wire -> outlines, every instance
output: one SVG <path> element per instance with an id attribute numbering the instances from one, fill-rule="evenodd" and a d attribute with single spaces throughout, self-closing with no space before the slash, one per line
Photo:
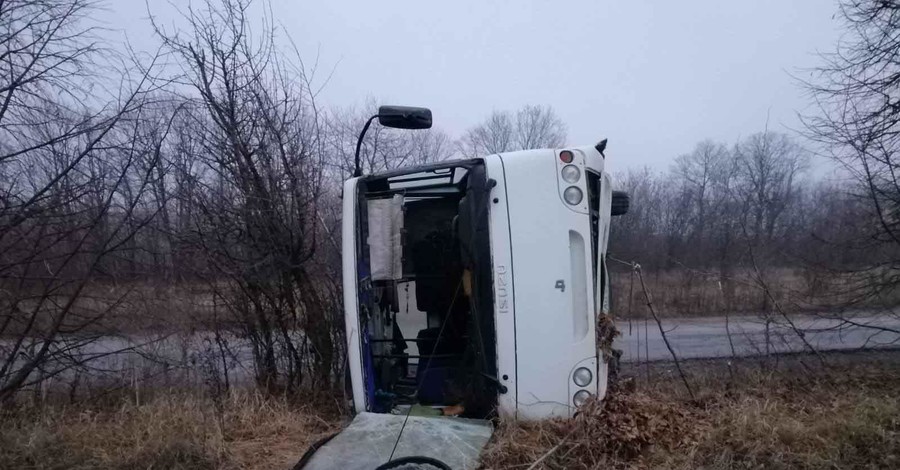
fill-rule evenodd
<path id="1" fill-rule="evenodd" d="M 629 292 L 628 313 L 628 319 L 629 337 L 634 333 L 632 328 L 633 324 L 632 318 L 633 312 L 633 301 L 634 279 L 634 270 L 631 271 L 631 276 Z M 640 362 L 640 334 L 638 329 L 637 354 L 637 358 Z"/>
<path id="2" fill-rule="evenodd" d="M 452 299 L 449 307 L 442 322 L 441 327 L 434 343 L 436 349 L 439 343 L 463 284 L 464 276 L 461 276 Z M 486 185 L 479 190 L 488 196 L 484 204 L 480 207 L 473 220 L 476 225 L 483 215 L 486 213 L 489 206 L 490 194 L 492 190 L 496 185 L 495 181 L 489 179 L 485 181 Z M 408 409 L 389 458 L 385 465 L 391 463 L 394 455 L 401 439 L 411 413 L 413 406 L 411 405 Z M 475 330 L 476 328 L 481 350 L 484 350 L 483 338 L 481 334 L 480 325 L 476 317 L 475 322 Z M 429 356 L 425 366 L 422 373 L 427 373 L 434 355 L 433 352 Z M 470 245 L 474 245 L 477 230 L 473 229 L 470 238 Z M 419 390 L 423 383 L 421 379 L 417 377 L 416 395 L 418 395 Z M 474 316 L 477 313 L 474 302 L 470 302 L 470 307 Z M 486 363 L 487 359 L 481 354 L 486 367 Z"/>
<path id="3" fill-rule="evenodd" d="M 440 343 L 441 338 L 459 294 L 463 280 L 461 277 L 447 311 L 443 319 L 441 327 L 435 340 L 434 347 L 436 349 Z M 408 409 L 387 463 L 391 462 L 395 453 L 412 410 L 412 404 Z M 433 351 L 429 356 L 424 368 L 422 368 L 423 373 L 427 373 L 434 355 Z M 417 396 L 422 383 L 422 378 L 418 378 L 418 382 L 415 393 Z M 422 351 L 418 352 L 421 356 Z"/>

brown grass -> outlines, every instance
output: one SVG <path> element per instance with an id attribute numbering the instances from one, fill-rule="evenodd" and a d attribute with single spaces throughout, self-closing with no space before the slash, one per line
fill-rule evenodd
<path id="1" fill-rule="evenodd" d="M 591 404 L 573 420 L 556 420 L 537 423 L 502 423 L 482 458 L 484 469 L 525 469 L 540 460 L 536 468 L 559 469 L 630 468 L 689 469 L 783 469 L 900 468 L 900 352 L 869 352 L 852 354 L 827 354 L 827 369 L 811 356 L 778 357 L 777 362 L 763 363 L 756 359 L 687 361 L 684 365 L 699 395 L 697 402 L 688 401 L 669 364 L 627 365 L 615 390 L 605 402 Z M 329 402 L 320 400 L 302 402 L 248 392 L 233 392 L 216 401 L 197 392 L 160 392 L 138 406 L 125 394 L 94 405 L 21 407 L 0 412 L 0 468 L 63 469 L 202 468 L 290 468 L 312 442 L 339 429 L 343 419 Z"/>
<path id="2" fill-rule="evenodd" d="M 220 402 L 190 394 L 161 397 L 143 405 L 123 404 L 116 408 L 80 408 L 46 407 L 41 410 L 13 410 L 2 415 L 0 433 L 0 468 L 64 469 L 119 469 L 154 468 L 165 469 L 290 468 L 312 442 L 336 430 L 340 421 L 337 416 L 324 414 L 311 404 L 298 404 L 282 398 L 266 398 L 256 393 L 242 392 L 232 394 Z"/>
<path id="3" fill-rule="evenodd" d="M 616 393 L 604 402 L 590 404 L 574 420 L 556 420 L 533 423 L 506 423 L 501 426 L 482 458 L 483 468 L 525 468 L 543 458 L 537 468 L 576 468 L 617 467 L 637 460 L 650 446 L 662 446 L 671 450 L 691 447 L 703 426 L 698 426 L 697 411 L 677 404 L 655 399 L 641 393 Z"/>
<path id="4" fill-rule="evenodd" d="M 544 457 L 535 468 L 561 469 L 630 468 L 689 469 L 758 469 L 900 468 L 900 353 L 876 353 L 839 357 L 826 373 L 822 367 L 809 372 L 808 358 L 792 359 L 773 369 L 761 370 L 754 362 L 727 365 L 727 361 L 693 363 L 692 376 L 702 393 L 697 402 L 687 402 L 675 381 L 662 377 L 666 366 L 657 366 L 653 384 L 644 383 L 637 387 L 629 379 L 602 404 L 593 404 L 574 420 L 558 420 L 540 423 L 514 423 L 502 425 L 483 457 L 483 467 L 493 469 L 525 468 Z"/>
<path id="5" fill-rule="evenodd" d="M 772 302 L 757 279 L 754 271 L 747 269 L 733 269 L 724 280 L 715 269 L 704 271 L 685 268 L 644 270 L 644 278 L 657 309 L 666 317 L 720 316 L 726 313 L 734 314 L 767 312 L 773 309 Z M 764 272 L 764 283 L 782 308 L 790 312 L 838 310 L 846 307 L 852 298 L 848 279 L 838 275 L 800 267 L 794 268 L 770 268 Z M 611 278 L 613 298 L 612 305 L 617 318 L 642 318 L 648 316 L 640 285 L 628 266 L 613 264 Z M 853 304 L 853 308 L 881 308 L 900 304 L 900 292 L 885 292 L 879 297 Z"/>
<path id="6" fill-rule="evenodd" d="M 212 323 L 218 322 L 220 327 L 227 317 L 222 300 L 214 298 L 210 285 L 199 283 L 180 283 L 176 285 L 150 282 L 114 283 L 97 281 L 87 284 L 72 307 L 62 325 L 62 331 L 76 331 L 80 334 L 99 334 L 159 333 L 181 331 L 192 331 L 197 328 L 208 329 Z M 38 290 L 33 292 L 10 291 L 4 296 L 0 296 L 0 311 L 17 314 L 14 319 L 2 332 L 3 336 L 14 337 L 24 333 L 29 336 L 39 336 L 50 328 L 59 312 L 58 306 L 66 304 L 69 298 L 65 292 L 51 298 L 52 302 L 42 301 L 44 291 Z M 40 305 L 44 305 L 32 326 L 25 332 L 32 311 Z M 18 307 L 13 309 L 10 303 L 16 300 Z"/>

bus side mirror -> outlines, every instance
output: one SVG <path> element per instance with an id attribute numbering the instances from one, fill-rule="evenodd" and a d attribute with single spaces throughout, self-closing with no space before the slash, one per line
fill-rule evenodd
<path id="1" fill-rule="evenodd" d="M 612 191 L 611 212 L 611 216 L 618 216 L 626 214 L 629 210 L 630 206 L 630 198 L 627 192 L 623 191 Z"/>
<path id="2" fill-rule="evenodd" d="M 378 110 L 378 118 L 381 125 L 387 127 L 403 129 L 427 129 L 432 127 L 432 114 L 430 109 L 418 107 L 398 106 L 380 106 Z"/>

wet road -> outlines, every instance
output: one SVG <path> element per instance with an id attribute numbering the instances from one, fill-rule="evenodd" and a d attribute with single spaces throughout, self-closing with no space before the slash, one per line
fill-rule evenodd
<path id="1" fill-rule="evenodd" d="M 742 316 L 716 317 L 663 320 L 663 326 L 667 336 L 679 358 L 705 358 L 798 352 L 809 350 L 804 341 L 817 350 L 843 350 L 863 348 L 900 347 L 900 317 L 887 315 L 860 315 L 852 317 L 852 324 L 835 319 L 809 315 L 791 315 L 790 319 L 803 334 L 802 339 L 780 315 L 771 318 L 768 327 L 765 318 L 760 316 Z M 616 341 L 615 347 L 623 351 L 622 361 L 667 360 L 671 358 L 658 327 L 653 319 L 616 322 L 622 335 Z"/>
<path id="2" fill-rule="evenodd" d="M 822 317 L 794 315 L 790 316 L 796 327 L 804 332 L 802 340 L 781 317 L 772 318 L 769 324 L 760 316 L 736 316 L 722 317 L 667 319 L 663 322 L 666 333 L 679 358 L 706 358 L 799 352 L 807 349 L 804 340 L 819 351 L 848 349 L 900 347 L 900 316 L 856 315 L 852 324 Z M 54 368 L 68 369 L 70 361 L 82 362 L 92 373 L 111 377 L 158 376 L 182 383 L 187 379 L 200 382 L 210 381 L 208 374 L 215 370 L 220 374 L 226 370 L 232 382 L 252 379 L 253 362 L 251 346 L 246 340 L 231 336 L 224 338 L 221 345 L 210 332 L 195 332 L 189 334 L 155 338 L 147 336 L 121 337 L 104 337 L 69 352 L 63 362 L 46 366 L 51 376 Z M 671 356 L 654 321 L 650 320 L 617 321 L 621 335 L 614 346 L 623 351 L 622 360 L 627 362 L 671 360 Z M 399 321 L 405 337 L 412 338 L 425 326 L 423 317 L 410 316 Z M 10 341 L 0 340 L 0 357 L 5 357 Z M 68 370 L 57 377 L 63 380 L 74 373 Z M 408 353 L 416 354 L 415 343 L 410 343 Z M 39 342 L 26 349 L 33 351 Z"/>

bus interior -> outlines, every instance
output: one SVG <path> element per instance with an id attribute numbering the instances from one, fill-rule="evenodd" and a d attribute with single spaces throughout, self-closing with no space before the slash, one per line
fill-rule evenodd
<path id="1" fill-rule="evenodd" d="M 361 181 L 358 195 L 357 244 L 357 272 L 363 379 L 368 410 L 373 412 L 448 415 L 482 418 L 490 417 L 495 412 L 497 392 L 505 390 L 497 379 L 492 277 L 488 220 L 493 181 L 487 178 L 483 161 L 476 159 L 444 163 L 366 177 Z"/>

